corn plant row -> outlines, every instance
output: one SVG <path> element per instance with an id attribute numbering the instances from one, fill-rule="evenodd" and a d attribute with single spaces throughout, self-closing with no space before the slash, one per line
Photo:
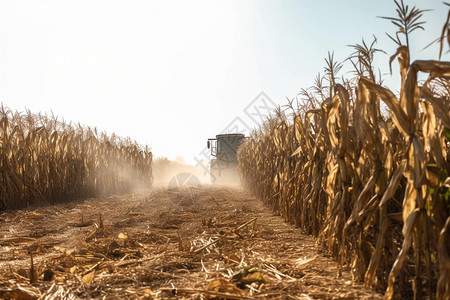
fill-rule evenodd
<path id="1" fill-rule="evenodd" d="M 0 112 L 0 210 L 26 207 L 31 205 L 50 204 L 69 201 L 74 198 L 98 196 L 108 193 L 117 193 L 128 192 L 137 187 L 149 187 L 152 183 L 152 154 L 147 147 L 142 147 L 129 139 L 123 139 L 113 135 L 109 136 L 104 133 L 98 133 L 96 129 L 60 122 L 54 117 L 29 112 L 23 113 L 15 112 L 2 106 Z"/>
<path id="2" fill-rule="evenodd" d="M 314 87 L 303 90 L 295 108 L 293 100 L 289 102 L 286 110 L 279 109 L 238 148 L 239 168 L 243 185 L 274 208 L 287 221 L 295 223 L 306 233 L 315 235 L 332 255 L 336 256 L 340 272 L 345 268 L 350 268 L 356 280 L 363 281 L 368 286 L 384 292 L 386 298 L 431 298 L 446 299 L 450 293 L 450 168 L 449 160 L 450 122 L 450 62 L 438 60 L 416 60 L 411 63 L 408 35 L 424 23 L 420 21 L 423 11 L 414 7 L 410 10 L 402 1 L 395 1 L 399 18 L 387 18 L 403 29 L 406 43 L 397 36 L 398 51 L 389 59 L 391 64 L 397 57 L 400 68 L 401 82 L 398 96 L 381 84 L 381 78 L 376 78 L 373 63 L 374 54 L 382 51 L 375 48 L 376 39 L 370 44 L 353 45 L 354 52 L 347 61 L 354 67 L 356 76 L 349 80 L 336 77 L 342 65 L 336 62 L 331 54 L 326 60 L 325 76 L 317 76 Z M 447 19 L 441 38 L 441 54 L 445 36 L 450 29 Z M 429 75 L 425 81 L 418 82 L 418 72 Z"/>

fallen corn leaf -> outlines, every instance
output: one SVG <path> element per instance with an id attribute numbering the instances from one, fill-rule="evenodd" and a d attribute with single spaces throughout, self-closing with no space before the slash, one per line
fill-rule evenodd
<path id="1" fill-rule="evenodd" d="M 27 300 L 34 300 L 38 298 L 36 294 L 30 291 L 26 290 L 22 288 L 17 288 L 13 289 L 4 289 L 0 290 L 0 299 L 8 299 Z"/>
<path id="2" fill-rule="evenodd" d="M 246 296 L 245 292 L 237 287 L 236 285 L 228 281 L 227 279 L 223 278 L 218 278 L 211 281 L 206 288 L 206 291 L 212 291 L 216 292 L 227 293 L 242 296 Z"/>
<path id="3" fill-rule="evenodd" d="M 93 271 L 87 274 L 82 277 L 82 282 L 86 284 L 88 284 L 92 282 L 95 276 L 95 271 Z"/>

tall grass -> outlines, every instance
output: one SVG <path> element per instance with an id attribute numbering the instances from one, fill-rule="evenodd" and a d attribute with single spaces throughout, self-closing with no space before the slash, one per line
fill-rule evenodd
<path id="1" fill-rule="evenodd" d="M 288 221 L 295 223 L 305 232 L 317 236 L 330 253 L 338 258 L 339 270 L 349 265 L 356 280 L 364 281 L 366 285 L 385 292 L 385 299 L 414 296 L 416 298 L 433 297 L 446 300 L 450 292 L 450 168 L 448 157 L 450 153 L 450 62 L 431 60 L 418 60 L 410 62 L 409 40 L 411 32 L 422 28 L 421 17 L 424 11 L 414 7 L 410 9 L 401 1 L 395 1 L 397 8 L 397 18 L 389 18 L 400 32 L 393 39 L 398 45 L 398 50 L 391 58 L 391 63 L 397 58 L 400 66 L 401 80 L 400 92 L 398 96 L 381 84 L 374 71 L 373 58 L 381 50 L 375 48 L 376 42 L 353 45 L 354 52 L 347 61 L 354 67 L 356 77 L 349 80 L 337 78 L 342 64 L 336 62 L 331 54 L 326 58 L 325 76 L 318 76 L 313 87 L 302 91 L 302 98 L 295 108 L 292 100 L 286 110 L 279 109 L 241 145 L 238 151 L 239 168 L 243 184 L 277 211 Z M 417 82 L 418 71 L 429 75 L 425 82 Z M 447 19 L 440 41 L 443 41 L 449 27 Z M 387 111 L 382 111 L 382 102 L 387 106 Z"/>
<path id="2" fill-rule="evenodd" d="M 15 112 L 2 106 L 0 112 L 0 210 L 24 207 L 37 204 L 49 204 L 68 201 L 75 198 L 97 196 L 107 193 L 127 192 L 139 186 L 150 186 L 152 182 L 152 154 L 147 147 L 142 147 L 129 139 L 123 139 L 114 135 L 108 136 L 104 133 L 98 133 L 96 129 L 66 123 L 59 121 L 54 117 L 29 112 L 23 113 Z"/>

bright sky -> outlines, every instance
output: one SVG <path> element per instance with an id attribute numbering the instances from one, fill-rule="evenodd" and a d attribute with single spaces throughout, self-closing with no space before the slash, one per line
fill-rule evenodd
<path id="1" fill-rule="evenodd" d="M 274 0 L 177 1 L 173 0 L 150 1 L 124 0 L 54 0 L 0 1 L 0 102 L 12 109 L 22 111 L 27 108 L 34 112 L 50 112 L 67 120 L 95 127 L 103 131 L 129 137 L 152 148 L 155 156 L 164 156 L 172 159 L 181 155 L 190 164 L 201 158 L 207 139 L 221 133 L 231 122 L 241 128 L 255 126 L 255 121 L 244 113 L 261 106 L 261 97 L 252 108 L 251 102 L 263 91 L 274 103 L 285 105 L 286 97 L 293 98 L 304 88 L 310 87 L 317 73 L 322 72 L 328 51 L 335 51 L 335 58 L 344 60 L 352 51 L 347 45 L 361 42 L 363 36 L 369 43 L 374 33 L 379 41 L 378 46 L 389 54 L 380 56 L 378 66 L 387 74 L 389 56 L 395 52 L 395 45 L 384 33 L 396 34 L 392 24 L 376 16 L 394 16 L 395 6 L 392 0 L 363 1 L 357 0 L 278 1 Z M 438 47 L 433 47 L 423 51 L 423 47 L 439 36 L 449 8 L 437 0 L 404 0 L 408 4 L 435 10 L 425 13 L 426 31 L 413 34 L 414 59 L 437 59 Z M 396 81 L 390 75 L 386 75 L 387 83 Z"/>

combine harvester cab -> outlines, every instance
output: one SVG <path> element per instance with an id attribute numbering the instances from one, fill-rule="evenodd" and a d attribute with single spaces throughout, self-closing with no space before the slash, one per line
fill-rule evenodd
<path id="1" fill-rule="evenodd" d="M 211 182 L 215 184 L 226 185 L 226 184 L 239 185 L 239 177 L 237 169 L 238 162 L 237 161 L 237 150 L 240 144 L 245 137 L 245 134 L 219 134 L 214 138 L 208 139 L 207 146 L 211 151 L 211 155 L 216 158 L 211 160 L 210 170 Z"/>

